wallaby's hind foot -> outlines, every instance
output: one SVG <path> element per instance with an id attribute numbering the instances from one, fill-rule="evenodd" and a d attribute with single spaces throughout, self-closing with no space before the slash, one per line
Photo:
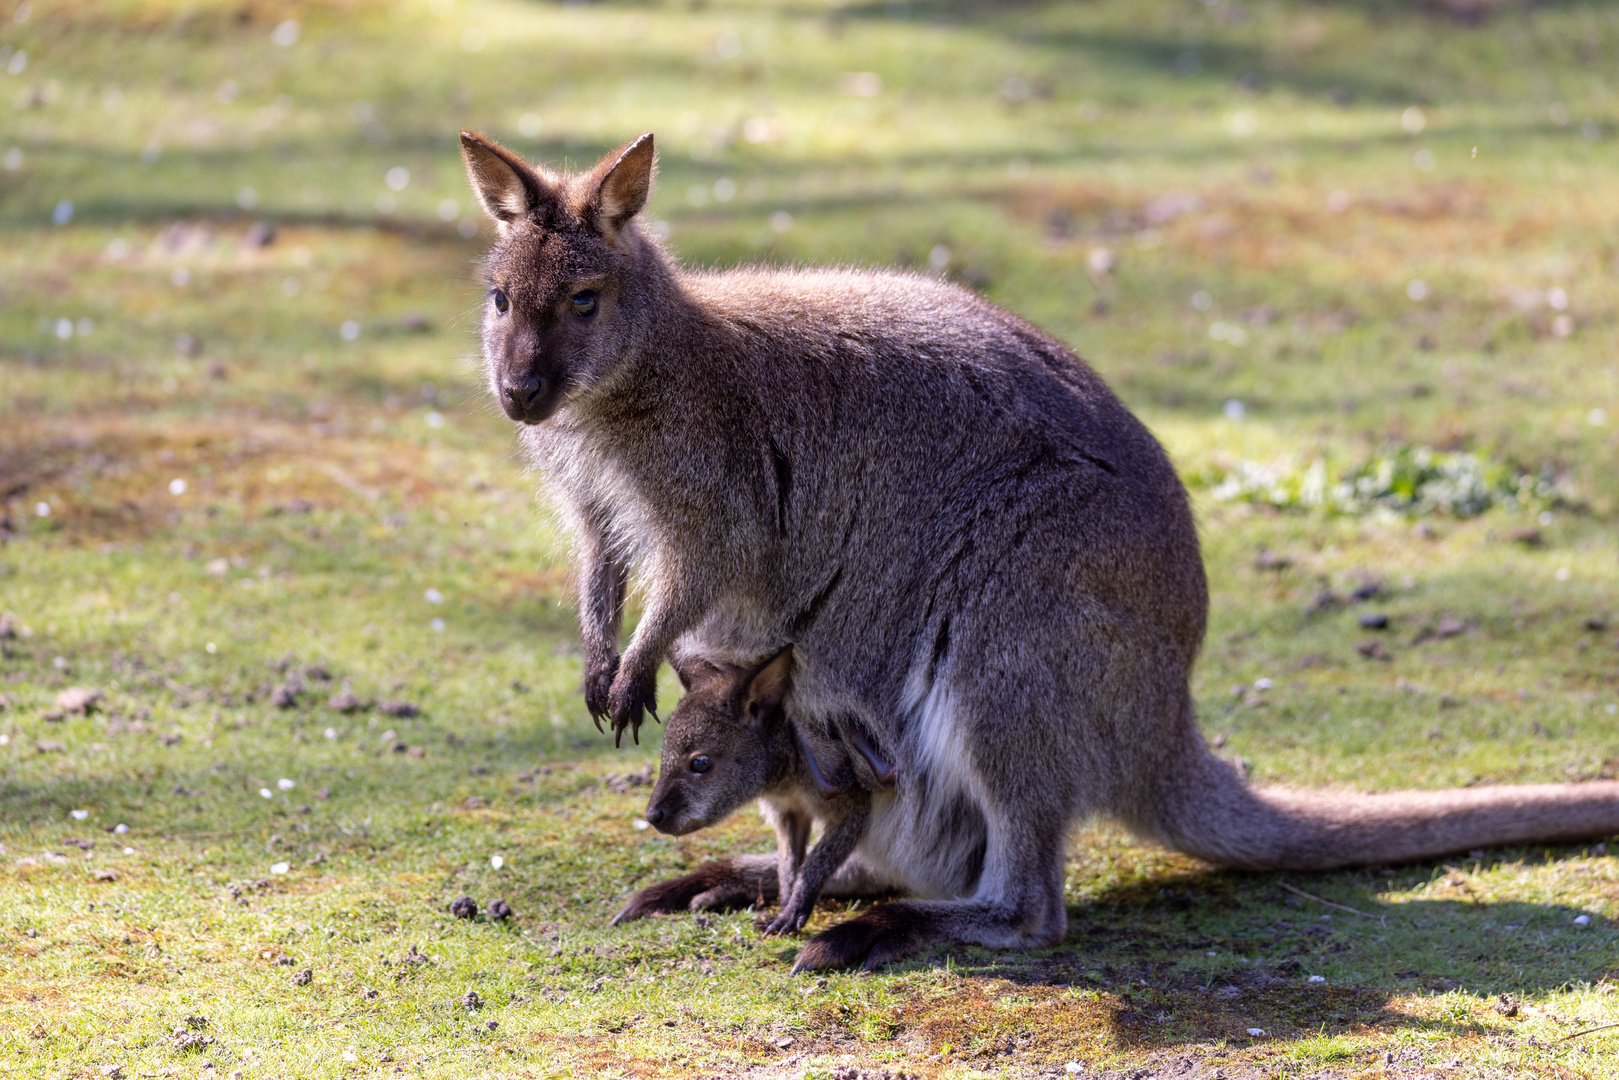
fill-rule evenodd
<path id="1" fill-rule="evenodd" d="M 610 922 L 616 926 L 648 915 L 710 910 L 727 907 L 740 907 L 775 899 L 779 891 L 775 856 L 746 855 L 704 863 L 691 873 L 646 887 L 635 894 L 628 903 Z"/>
<path id="2" fill-rule="evenodd" d="M 918 910 L 915 905 L 901 901 L 882 905 L 816 935 L 800 950 L 791 970 L 792 974 L 834 968 L 862 967 L 871 970 L 916 951 L 937 938 L 933 930 L 933 921 L 926 912 Z"/>

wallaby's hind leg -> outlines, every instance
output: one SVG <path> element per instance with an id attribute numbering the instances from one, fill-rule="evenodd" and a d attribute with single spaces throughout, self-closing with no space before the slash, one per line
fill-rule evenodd
<path id="1" fill-rule="evenodd" d="M 947 942 L 973 943 L 1001 949 L 1047 947 L 1061 942 L 1067 930 L 1063 888 L 1065 818 L 1030 822 L 1013 818 L 990 822 L 990 839 L 983 875 L 974 897 L 960 900 L 901 900 L 881 906 L 815 936 L 800 950 L 792 972 L 858 966 L 871 970 L 932 944 Z"/>

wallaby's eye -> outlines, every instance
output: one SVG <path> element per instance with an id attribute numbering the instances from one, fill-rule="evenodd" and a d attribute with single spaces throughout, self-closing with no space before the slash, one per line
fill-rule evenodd
<path id="1" fill-rule="evenodd" d="M 493 298 L 495 307 L 498 313 L 504 314 L 508 312 L 510 306 L 508 297 L 502 289 L 496 288 L 493 292 Z"/>
<path id="2" fill-rule="evenodd" d="M 571 298 L 570 305 L 573 314 L 581 318 L 587 318 L 593 315 L 597 309 L 597 294 L 590 289 L 579 293 Z"/>
<path id="3" fill-rule="evenodd" d="M 689 761 L 689 767 L 691 771 L 701 774 L 710 771 L 713 765 L 712 761 L 707 755 L 696 755 Z"/>

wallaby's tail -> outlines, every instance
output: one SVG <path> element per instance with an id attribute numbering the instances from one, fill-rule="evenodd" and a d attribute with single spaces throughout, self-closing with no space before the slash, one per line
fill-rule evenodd
<path id="1" fill-rule="evenodd" d="M 1619 834 L 1619 782 L 1612 781 L 1395 792 L 1366 795 L 1249 787 L 1196 739 L 1179 766 L 1166 771 L 1157 787 L 1157 799 L 1131 824 L 1166 845 L 1225 866 L 1250 869 L 1323 869 L 1345 866 L 1400 863 L 1500 845 L 1597 839 Z"/>

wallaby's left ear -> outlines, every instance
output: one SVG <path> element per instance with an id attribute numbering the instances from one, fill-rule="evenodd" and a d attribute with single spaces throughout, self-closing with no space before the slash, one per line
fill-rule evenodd
<path id="1" fill-rule="evenodd" d="M 584 189 L 583 218 L 608 241 L 615 240 L 619 232 L 645 205 L 651 190 L 655 161 L 654 136 L 649 132 L 602 158 L 591 172 Z"/>
<path id="2" fill-rule="evenodd" d="M 789 689 L 793 654 L 792 646 L 788 646 L 757 670 L 749 681 L 744 706 L 744 715 L 753 720 L 764 720 L 778 713 Z"/>

